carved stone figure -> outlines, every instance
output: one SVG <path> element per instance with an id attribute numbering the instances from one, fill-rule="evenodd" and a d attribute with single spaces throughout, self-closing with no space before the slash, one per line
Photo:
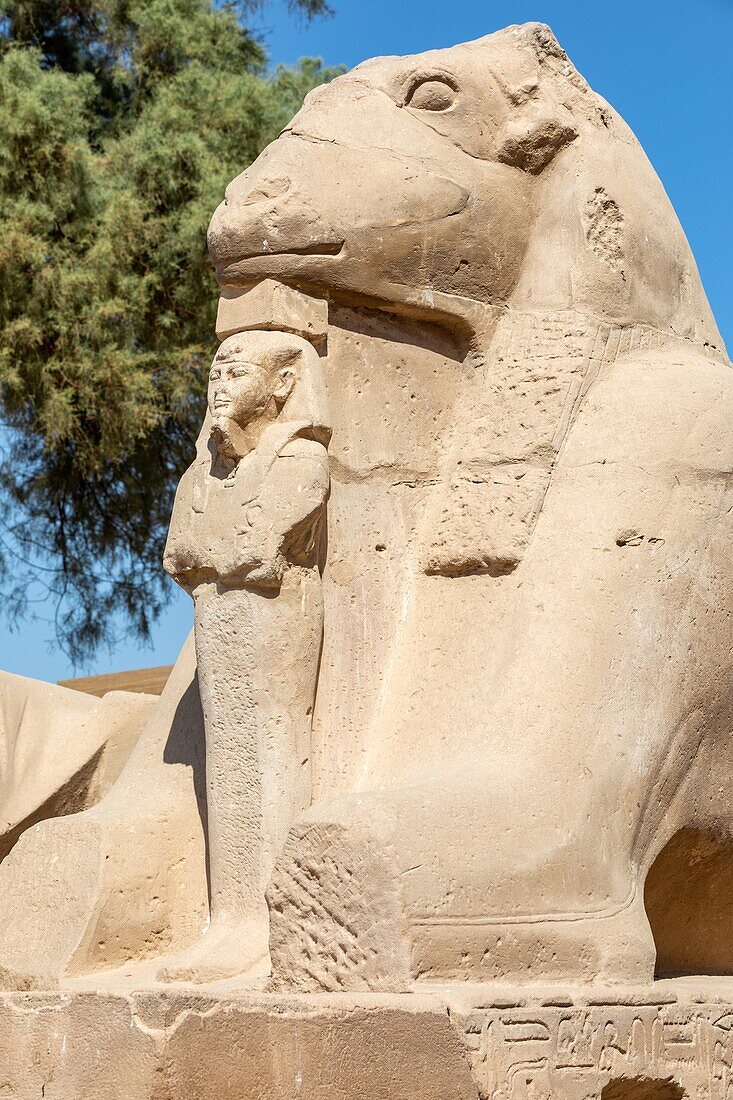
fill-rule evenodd
<path id="1" fill-rule="evenodd" d="M 325 656 L 339 646 L 338 683 L 320 683 L 315 728 L 323 743 L 319 797 L 295 826 L 270 888 L 274 982 L 291 989 L 404 989 L 414 980 L 652 979 L 656 951 L 644 907 L 643 879 L 658 853 L 680 827 L 728 830 L 730 695 L 723 689 L 730 663 L 733 586 L 728 560 L 733 378 L 680 226 L 640 147 L 616 114 L 585 85 L 546 30 L 534 26 L 415 58 L 376 59 L 310 96 L 283 136 L 231 185 L 210 229 L 210 247 L 232 324 L 237 291 L 268 275 L 353 304 L 363 299 L 409 316 L 413 345 L 431 343 L 423 323 L 439 323 L 452 334 L 449 356 L 424 375 L 413 357 L 405 404 L 387 401 L 378 426 L 364 418 L 358 443 L 344 422 L 343 396 L 370 408 L 361 386 L 333 382 L 332 517 L 340 523 L 327 606 Z M 349 742 L 358 750 L 344 768 L 342 684 L 359 683 Z M 354 377 L 353 353 L 334 334 L 342 314 L 330 307 L 329 358 Z M 365 640 L 349 630 L 349 607 L 362 593 L 375 618 Z M 366 537 L 353 482 L 382 509 L 373 540 Z M 419 425 L 419 445 L 400 451 L 410 420 Z M 370 375 L 381 394 L 399 378 L 391 363 L 389 383 Z M 370 541 L 376 568 L 360 568 Z M 335 172 L 354 187 L 328 186 Z"/>
<path id="2" fill-rule="evenodd" d="M 164 563 L 167 570 L 194 598 L 196 648 L 205 727 L 211 923 L 200 945 L 163 974 L 169 977 L 209 980 L 244 971 L 268 955 L 268 925 L 265 890 L 293 819 L 311 803 L 310 733 L 321 644 L 323 612 L 319 576 L 324 511 L 329 482 L 326 449 L 330 435 L 317 353 L 301 336 L 257 330 L 228 338 L 219 347 L 210 372 L 207 420 L 196 459 L 181 480 L 174 507 Z"/>
<path id="3" fill-rule="evenodd" d="M 545 27 L 531 23 L 442 51 L 372 60 L 311 94 L 289 127 L 229 188 L 210 225 L 209 246 L 221 293 L 207 420 L 175 502 L 165 566 L 194 598 L 196 631 L 117 781 L 96 807 L 26 830 L 0 866 L 0 981 L 7 990 L 43 990 L 75 1044 L 82 1041 L 86 989 L 98 990 L 96 1033 L 125 1032 L 120 1049 L 137 1068 L 125 1097 L 163 1095 L 453 1098 L 630 1097 L 733 1096 L 730 984 L 701 974 L 733 975 L 733 667 L 733 374 L 685 237 L 660 183 L 629 127 L 585 82 Z M 45 1023 L 20 1038 L 12 993 L 0 1008 L 0 1049 L 57 1052 Z M 235 977 L 196 993 L 179 983 Z"/>

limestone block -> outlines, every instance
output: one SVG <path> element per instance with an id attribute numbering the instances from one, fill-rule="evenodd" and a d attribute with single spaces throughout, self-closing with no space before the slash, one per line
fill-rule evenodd
<path id="1" fill-rule="evenodd" d="M 709 1100 L 727 1100 L 732 1082 L 733 1034 L 729 984 L 698 981 L 693 984 L 660 983 L 656 988 L 551 986 L 438 989 L 429 994 L 292 996 L 185 990 L 165 992 L 137 987 L 115 992 L 76 988 L 56 993 L 9 993 L 0 997 L 0 1055 L 5 1090 L 18 1099 L 91 1100 L 261 1100 L 443 1100 L 522 1100 L 535 1095 L 551 1100 L 678 1100 L 702 1096 Z"/>
<path id="2" fill-rule="evenodd" d="M 290 1100 L 294 1097 L 324 1100 L 479 1100 L 462 1042 L 442 1004 L 426 997 L 397 1001 L 374 999 L 348 1003 L 303 1001 L 290 998 L 225 996 L 190 991 L 170 993 L 143 990 L 112 994 L 91 991 L 55 994 L 9 994 L 0 1001 L 0 1054 L 5 1088 L 20 1100 L 42 1096 L 56 1100 L 182 1100 Z"/>
<path id="3" fill-rule="evenodd" d="M 328 306 L 325 300 L 315 299 L 277 281 L 266 279 L 247 290 L 224 290 L 219 300 L 216 328 L 217 337 L 222 341 L 235 333 L 253 329 L 274 330 L 293 333 L 303 337 L 315 345 L 322 344 L 326 338 L 328 326 Z"/>

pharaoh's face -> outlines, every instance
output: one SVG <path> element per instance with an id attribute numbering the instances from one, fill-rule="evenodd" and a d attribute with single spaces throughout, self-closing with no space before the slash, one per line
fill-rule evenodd
<path id="1" fill-rule="evenodd" d="M 247 356 L 242 348 L 225 349 L 223 344 L 213 362 L 209 377 L 208 400 L 210 412 L 214 421 L 231 420 L 243 428 L 264 411 L 272 395 L 273 388 L 271 375 L 263 364 Z"/>
<path id="2" fill-rule="evenodd" d="M 253 422 L 275 418 L 290 394 L 295 381 L 296 363 L 302 351 L 301 342 L 298 338 L 286 333 L 270 331 L 250 331 L 233 335 L 222 343 L 213 361 L 209 377 L 208 401 L 212 424 L 212 432 L 219 450 L 232 458 L 241 457 L 241 446 L 235 441 L 236 429 L 244 429 Z"/>

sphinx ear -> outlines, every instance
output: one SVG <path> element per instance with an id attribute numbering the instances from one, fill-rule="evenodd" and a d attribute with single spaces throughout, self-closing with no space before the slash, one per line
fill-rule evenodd
<path id="1" fill-rule="evenodd" d="M 512 119 L 507 125 L 499 141 L 498 160 L 534 175 L 540 174 L 561 150 L 577 138 L 578 134 L 570 112 L 562 109 Z"/>

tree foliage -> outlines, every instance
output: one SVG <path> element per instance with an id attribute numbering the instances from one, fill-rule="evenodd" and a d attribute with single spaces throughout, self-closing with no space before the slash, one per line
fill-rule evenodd
<path id="1" fill-rule="evenodd" d="M 253 4 L 219 6 L 210 0 L 0 0 L 0 396 L 4 453 L 0 469 L 0 581 L 6 611 L 13 619 L 28 614 L 36 597 L 52 593 L 57 639 L 76 663 L 88 658 L 101 643 L 113 644 L 120 629 L 146 639 L 171 590 L 159 563 L 175 486 L 190 457 L 203 410 L 204 378 L 213 349 L 216 291 L 205 247 L 206 225 L 229 179 L 243 169 L 291 118 L 309 89 L 335 75 L 313 59 L 269 73 L 264 52 L 245 24 Z M 324 0 L 289 0 L 309 17 L 327 10 Z"/>

